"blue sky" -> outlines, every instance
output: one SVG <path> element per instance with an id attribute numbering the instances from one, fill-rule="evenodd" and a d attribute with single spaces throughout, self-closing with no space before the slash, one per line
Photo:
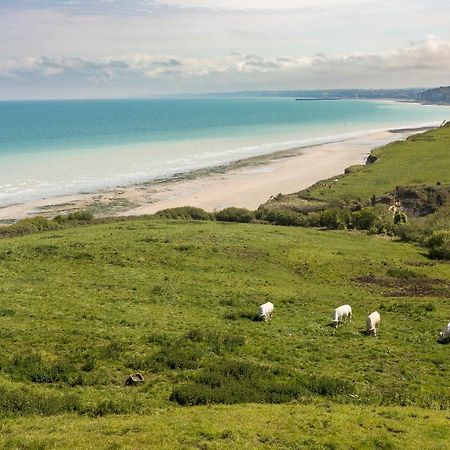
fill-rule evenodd
<path id="1" fill-rule="evenodd" d="M 355 87 L 367 88 L 432 86 L 450 84 L 450 0 L 417 1 L 385 0 L 160 0 L 0 0 L 0 98 L 66 98 L 107 97 L 256 89 L 303 89 Z"/>

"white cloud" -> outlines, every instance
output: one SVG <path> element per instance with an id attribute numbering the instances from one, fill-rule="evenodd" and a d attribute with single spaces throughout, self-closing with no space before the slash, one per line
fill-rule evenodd
<path id="1" fill-rule="evenodd" d="M 109 86 L 108 95 L 113 96 L 112 86 L 121 95 L 141 91 L 156 93 L 205 90 L 358 86 L 390 86 L 448 84 L 448 55 L 450 0 L 260 0 L 20 0 L 0 0 L 0 98 L 10 95 L 13 81 L 20 96 L 46 83 L 46 93 L 58 89 L 58 95 L 66 95 L 95 84 L 97 93 Z M 441 39 L 431 37 L 423 40 L 429 34 L 440 35 Z"/>
<path id="2" fill-rule="evenodd" d="M 204 8 L 227 9 L 252 10 L 268 10 L 279 11 L 297 9 L 302 9 L 312 7 L 327 7 L 352 3 L 357 3 L 357 0 L 323 0 L 319 1 L 315 0 L 164 0 L 164 3 L 170 5 L 187 8 L 199 7 Z M 360 0 L 359 3 L 360 3 L 365 0 Z"/>
<path id="3" fill-rule="evenodd" d="M 250 81 L 255 88 L 307 88 L 352 87 L 366 82 L 368 87 L 383 87 L 388 80 L 398 86 L 407 84 L 411 86 L 428 85 L 430 80 L 445 83 L 450 72 L 450 42 L 431 36 L 425 41 L 415 43 L 408 47 L 389 52 L 373 53 L 353 53 L 346 55 L 328 55 L 320 54 L 310 57 L 287 58 L 283 57 L 267 58 L 257 55 L 247 55 L 233 54 L 223 57 L 200 58 L 171 55 L 154 55 L 138 53 L 112 58 L 107 57 L 94 59 L 72 58 L 31 57 L 0 62 L 0 77 L 25 82 L 31 80 L 53 79 L 62 82 L 76 79 L 99 85 L 113 82 L 125 85 L 133 80 L 138 80 L 141 87 L 146 86 L 146 82 L 161 82 L 175 93 L 180 87 L 197 90 L 203 83 L 203 91 L 216 87 L 231 89 L 247 86 Z"/>

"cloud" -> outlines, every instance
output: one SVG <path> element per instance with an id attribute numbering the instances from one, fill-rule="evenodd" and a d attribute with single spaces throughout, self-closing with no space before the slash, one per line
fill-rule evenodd
<path id="1" fill-rule="evenodd" d="M 377 80 L 381 87 L 386 78 L 408 80 L 414 80 L 413 84 L 428 84 L 426 79 L 432 75 L 434 80 L 439 75 L 443 82 L 450 72 L 450 42 L 431 35 L 427 40 L 413 43 L 408 47 L 393 51 L 376 53 L 365 53 L 359 52 L 346 55 L 327 55 L 322 53 L 309 57 L 288 58 L 284 57 L 269 58 L 254 54 L 244 55 L 235 53 L 222 57 L 201 58 L 170 55 L 153 55 L 138 53 L 113 58 L 107 57 L 94 59 L 57 57 L 30 57 L 0 62 L 0 77 L 22 81 L 42 79 L 80 79 L 97 83 L 138 79 L 170 80 L 175 84 L 177 80 L 202 80 L 213 81 L 217 76 L 231 88 L 252 76 L 256 87 L 260 82 L 272 81 L 273 87 L 280 88 L 279 84 L 287 80 L 291 86 L 297 79 L 299 89 L 305 80 L 327 80 L 327 86 L 334 82 L 340 85 L 346 80 Z"/>
<path id="2" fill-rule="evenodd" d="M 204 8 L 220 10 L 249 10 L 262 11 L 266 10 L 271 11 L 282 11 L 299 10 L 313 8 L 327 8 L 339 6 L 374 2 L 375 0 L 289 0 L 236 0 L 164 0 L 164 4 L 186 8 Z"/>

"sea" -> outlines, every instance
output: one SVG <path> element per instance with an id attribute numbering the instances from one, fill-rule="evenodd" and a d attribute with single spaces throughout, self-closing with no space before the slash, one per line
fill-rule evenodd
<path id="1" fill-rule="evenodd" d="M 450 117 L 450 107 L 386 101 L 347 100 L 296 101 L 291 98 L 194 98 L 188 99 L 144 99 L 0 102 L 0 207 L 22 202 L 61 195 L 91 192 L 143 182 L 168 178 L 197 169 L 228 163 L 236 160 L 309 145 L 343 140 L 372 132 L 390 129 L 437 125 Z"/>

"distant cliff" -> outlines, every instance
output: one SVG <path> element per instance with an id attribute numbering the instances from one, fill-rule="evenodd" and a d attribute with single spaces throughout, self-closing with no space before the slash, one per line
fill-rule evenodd
<path id="1" fill-rule="evenodd" d="M 443 87 L 427 90 L 418 94 L 418 99 L 420 102 L 427 103 L 450 104 L 450 86 L 446 86 L 448 87 Z"/>

